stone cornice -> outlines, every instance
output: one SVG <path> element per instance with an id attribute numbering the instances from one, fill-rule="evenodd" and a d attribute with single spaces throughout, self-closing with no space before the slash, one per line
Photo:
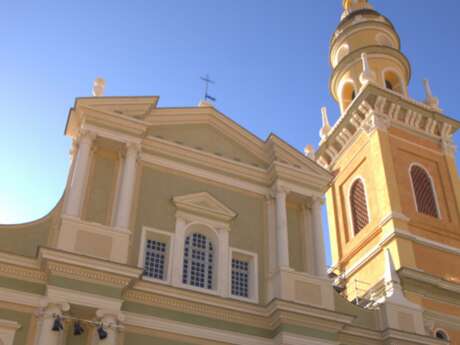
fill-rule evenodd
<path id="1" fill-rule="evenodd" d="M 459 304 L 460 302 L 460 282 L 458 283 L 450 281 L 437 277 L 425 272 L 416 270 L 409 268 L 403 267 L 399 272 L 402 279 L 407 278 L 411 279 L 428 284 L 432 286 L 440 289 L 445 290 L 458 294 L 459 298 Z"/>
<path id="2" fill-rule="evenodd" d="M 452 142 L 452 135 L 460 126 L 460 122 L 443 115 L 436 110 L 424 104 L 409 99 L 403 96 L 369 83 L 360 93 L 350 106 L 345 114 L 339 118 L 326 139 L 321 143 L 316 155 L 317 162 L 321 165 L 330 169 L 341 155 L 345 148 L 352 144 L 360 132 L 365 131 L 369 133 L 376 129 L 385 130 L 390 126 L 400 127 L 422 135 L 445 145 L 450 150 L 452 145 L 446 145 Z M 445 153 L 451 154 L 451 151 Z"/>
<path id="3" fill-rule="evenodd" d="M 100 283 L 114 287 L 120 288 L 124 288 L 131 282 L 131 278 L 124 277 L 113 274 L 108 273 L 97 270 L 84 268 L 77 266 L 66 264 L 64 264 L 52 261 L 48 261 L 46 267 L 50 274 L 63 277 L 70 279 L 78 280 L 87 282 L 92 283 Z"/>
<path id="4" fill-rule="evenodd" d="M 271 186 L 276 179 L 284 179 L 290 181 L 301 189 L 307 185 L 313 190 L 320 192 L 327 188 L 331 175 L 321 167 L 317 166 L 316 163 L 305 157 L 299 158 L 297 154 L 290 153 L 286 147 L 278 148 L 280 144 L 275 141 L 271 141 L 270 147 L 265 147 L 275 153 L 271 165 L 266 169 L 239 162 L 223 157 L 216 156 L 216 155 L 155 137 L 149 137 L 144 140 L 143 145 L 144 150 L 141 154 L 141 160 L 148 162 L 155 162 L 162 158 L 169 159 L 173 162 L 177 161 L 177 167 L 182 162 L 191 167 L 200 167 L 210 172 L 215 171 L 224 175 L 236 177 L 257 185 L 267 187 Z"/>
<path id="5" fill-rule="evenodd" d="M 0 263 L 0 276 L 4 276 L 16 279 L 37 283 L 46 283 L 47 274 L 42 271 L 24 267 L 4 263 Z"/>
<path id="6" fill-rule="evenodd" d="M 113 262 L 63 251 L 44 247 L 40 247 L 39 252 L 39 258 L 42 264 L 49 269 L 53 269 L 57 272 L 66 273 L 72 273 L 77 274 L 77 267 L 81 267 L 80 274 L 81 278 L 88 278 L 93 277 L 91 272 L 94 272 L 103 281 L 108 279 L 111 283 L 115 283 L 121 285 L 126 283 L 126 285 L 133 279 L 138 279 L 142 273 L 142 269 Z"/>

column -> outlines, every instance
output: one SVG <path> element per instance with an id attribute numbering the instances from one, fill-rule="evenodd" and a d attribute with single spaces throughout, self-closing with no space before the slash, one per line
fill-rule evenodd
<path id="1" fill-rule="evenodd" d="M 100 309 L 96 311 L 96 315 L 100 321 L 101 325 L 97 327 L 95 336 L 95 340 L 94 344 L 103 345 L 117 345 L 117 340 L 121 327 L 118 323 L 124 321 L 123 315 L 119 312 L 112 312 Z M 105 331 L 105 338 L 101 339 L 99 332 L 104 333 Z M 102 325 L 102 331 L 97 331 Z"/>
<path id="2" fill-rule="evenodd" d="M 71 308 L 68 303 L 50 303 L 50 304 L 46 301 L 40 313 L 39 323 L 38 326 L 37 345 L 60 345 L 63 335 L 63 330 L 57 331 L 52 330 L 55 320 L 56 316 L 61 317 L 63 312 L 67 311 Z"/>
<path id="3" fill-rule="evenodd" d="M 327 276 L 327 269 L 325 261 L 325 247 L 323 231 L 322 224 L 322 214 L 321 209 L 322 199 L 318 197 L 313 199 L 311 214 L 312 212 L 312 230 L 314 234 L 314 242 L 315 250 L 316 274 L 320 276 Z"/>
<path id="4" fill-rule="evenodd" d="M 185 234 L 187 223 L 185 219 L 176 216 L 176 221 L 174 239 L 172 248 L 173 252 L 171 265 L 172 265 L 171 275 L 172 285 L 178 287 L 180 287 L 182 283 L 183 261 Z"/>
<path id="5" fill-rule="evenodd" d="M 67 215 L 79 218 L 81 211 L 82 201 L 84 193 L 85 182 L 87 175 L 90 158 L 92 144 L 96 136 L 95 134 L 86 130 L 81 130 L 79 138 L 78 149 L 73 171 L 72 178 L 68 192 L 68 196 L 65 213 Z"/>
<path id="6" fill-rule="evenodd" d="M 231 274 L 229 271 L 229 269 L 231 262 L 229 240 L 229 228 L 217 228 L 218 234 L 218 253 L 217 253 L 219 257 L 217 262 L 218 266 L 215 268 L 219 271 L 213 273 L 217 276 L 217 289 L 220 296 L 227 297 L 230 295 L 230 282 L 229 282 Z"/>
<path id="7" fill-rule="evenodd" d="M 277 248 L 277 252 L 278 268 L 289 268 L 289 260 L 288 237 L 287 215 L 286 204 L 286 198 L 287 194 L 285 190 L 279 189 L 276 192 L 276 232 Z"/>
<path id="8" fill-rule="evenodd" d="M 118 198 L 118 206 L 116 210 L 115 227 L 124 229 L 128 229 L 133 198 L 135 184 L 136 172 L 137 158 L 139 150 L 139 144 L 127 143 L 126 156 L 124 162 L 122 178 Z"/>

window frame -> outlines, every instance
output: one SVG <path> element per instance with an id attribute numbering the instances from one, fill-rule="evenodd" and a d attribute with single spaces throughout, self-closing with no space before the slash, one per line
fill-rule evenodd
<path id="1" fill-rule="evenodd" d="M 409 166 L 408 171 L 413 199 L 415 207 L 417 214 L 423 215 L 431 218 L 440 220 L 442 219 L 442 215 L 438 199 L 438 195 L 433 178 L 426 167 L 421 164 L 417 162 L 412 162 Z M 437 218 L 419 211 L 419 208 L 415 192 L 415 188 L 414 183 L 411 172 L 414 166 L 421 168 L 427 175 L 430 181 L 431 188 L 433 195 L 437 212 Z"/>
<path id="2" fill-rule="evenodd" d="M 350 239 L 351 239 L 357 236 L 370 224 L 372 220 L 371 215 L 371 210 L 368 195 L 367 189 L 367 185 L 364 178 L 360 175 L 352 179 L 349 185 L 348 190 L 347 200 L 348 208 L 348 220 L 350 225 L 349 227 Z M 352 209 L 351 196 L 352 186 L 360 179 L 364 187 L 364 193 L 367 211 L 368 219 L 368 223 L 360 230 L 356 234 L 354 227 L 353 214 Z"/>
<path id="3" fill-rule="evenodd" d="M 229 296 L 233 299 L 239 300 L 247 302 L 258 303 L 259 301 L 259 289 L 258 274 L 259 276 L 258 267 L 258 254 L 256 253 L 232 247 L 230 248 L 229 265 L 229 283 L 228 281 Z M 232 264 L 233 258 L 238 258 L 238 256 L 247 258 L 249 262 L 249 297 L 245 297 L 232 294 Z"/>
<path id="4" fill-rule="evenodd" d="M 182 262 L 181 281 L 183 285 L 184 285 L 202 290 L 212 291 L 217 289 L 217 285 L 218 253 L 218 245 L 212 235 L 210 235 L 206 232 L 197 230 L 191 230 L 186 233 L 184 239 L 184 244 L 182 256 Z M 185 252 L 186 248 L 185 243 L 188 239 L 193 242 L 193 235 L 200 235 L 204 237 L 206 242 L 206 246 L 212 245 L 212 249 L 206 248 L 204 250 L 205 258 L 203 262 L 205 266 L 204 271 L 204 287 L 197 286 L 191 284 L 192 280 L 192 264 L 194 260 L 190 252 L 186 259 Z M 187 280 L 189 282 L 184 282 L 184 265 L 187 258 L 189 267 L 190 266 L 187 270 L 188 275 Z M 210 264 L 212 266 L 211 277 L 211 288 L 207 287 L 209 277 L 208 275 L 209 271 L 208 270 Z M 209 263 L 209 254 L 212 253 L 212 263 Z M 189 250 L 193 250 L 193 244 L 189 244 Z M 199 226 L 198 223 L 194 225 Z M 194 262 L 200 262 L 199 260 Z"/>
<path id="5" fill-rule="evenodd" d="M 144 269 L 145 264 L 146 248 L 147 240 L 150 239 L 155 240 L 155 234 L 157 238 L 158 237 L 166 237 L 167 239 L 165 257 L 165 279 L 160 279 L 152 277 L 147 276 L 142 273 L 142 279 L 148 281 L 165 284 L 167 285 L 171 284 L 172 276 L 172 268 L 173 264 L 172 257 L 174 251 L 175 243 L 174 234 L 170 232 L 149 227 L 142 227 L 141 237 L 138 263 L 138 267 Z M 149 239 L 148 233 L 153 234 Z"/>

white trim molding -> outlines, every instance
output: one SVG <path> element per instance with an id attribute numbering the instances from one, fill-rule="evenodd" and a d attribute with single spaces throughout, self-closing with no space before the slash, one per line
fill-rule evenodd
<path id="1" fill-rule="evenodd" d="M 175 242 L 172 263 L 172 284 L 177 287 L 187 289 L 218 295 L 225 297 L 229 296 L 228 282 L 229 278 L 228 269 L 228 263 L 230 254 L 229 247 L 229 239 L 230 225 L 225 222 L 207 218 L 183 211 L 178 209 L 176 213 Z M 202 233 L 213 240 L 214 248 L 213 289 L 208 289 L 196 287 L 183 283 L 183 267 L 185 238 L 193 232 L 197 232 Z"/>
<path id="2" fill-rule="evenodd" d="M 165 272 L 166 274 L 164 279 L 159 279 L 142 275 L 143 280 L 151 281 L 164 284 L 171 284 L 172 278 L 172 256 L 174 252 L 175 241 L 175 237 L 173 233 L 166 231 L 148 227 L 144 226 L 141 232 L 141 238 L 139 250 L 138 267 L 144 269 L 145 264 L 146 244 L 148 239 L 154 239 L 160 237 L 166 239 L 165 266 Z M 150 237 L 149 234 L 153 234 Z"/>
<path id="3" fill-rule="evenodd" d="M 235 248 L 230 248 L 229 269 L 229 290 L 231 298 L 236 299 L 243 301 L 257 303 L 259 302 L 259 285 L 258 254 L 256 253 L 247 251 Z M 242 257 L 249 262 L 249 273 L 248 271 L 249 279 L 249 298 L 238 296 L 232 294 L 232 261 L 234 257 L 237 258 Z"/>

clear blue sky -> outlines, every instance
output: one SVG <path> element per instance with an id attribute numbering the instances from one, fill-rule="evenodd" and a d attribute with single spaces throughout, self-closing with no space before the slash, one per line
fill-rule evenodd
<path id="1" fill-rule="evenodd" d="M 204 92 L 199 76 L 208 73 L 217 81 L 210 93 L 217 98 L 216 107 L 263 139 L 272 130 L 301 151 L 307 142 L 317 144 L 320 125 L 320 106 L 328 106 L 331 118 L 336 119 L 339 111 L 328 91 L 330 68 L 328 61 L 328 45 L 341 13 L 341 0 L 247 0 L 81 1 L 18 1 L 3 2 L 0 8 L 1 57 L 0 62 L 0 158 L 0 223 L 24 222 L 43 216 L 51 210 L 62 194 L 68 173 L 70 140 L 63 135 L 67 114 L 76 97 L 90 95 L 92 82 L 97 75 L 107 80 L 106 95 L 160 95 L 159 106 L 195 106 Z M 415 99 L 423 99 L 422 78 L 429 78 L 446 114 L 458 118 L 460 103 L 457 84 L 460 80 L 459 58 L 460 4 L 457 0 L 373 0 L 374 7 L 392 20 L 401 36 L 403 51 L 412 63 L 413 72 L 410 93 Z"/>

